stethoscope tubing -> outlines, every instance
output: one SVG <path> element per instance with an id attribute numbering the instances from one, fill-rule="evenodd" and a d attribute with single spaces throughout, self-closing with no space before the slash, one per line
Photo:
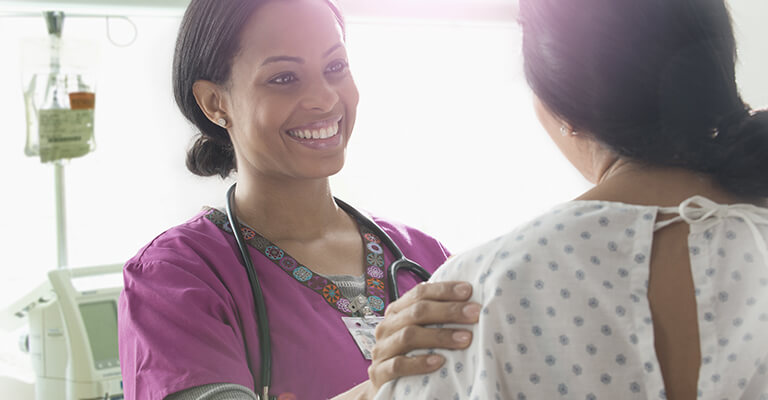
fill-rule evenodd
<path id="1" fill-rule="evenodd" d="M 229 223 L 232 230 L 249 280 L 256 309 L 256 315 L 258 327 L 259 342 L 261 366 L 260 370 L 261 378 L 260 382 L 262 389 L 257 395 L 260 399 L 269 400 L 269 388 L 271 384 L 272 360 L 271 336 L 269 327 L 269 323 L 262 288 L 252 263 L 250 255 L 247 250 L 247 246 L 241 232 L 241 227 L 235 215 L 234 206 L 235 183 L 228 189 L 226 208 Z M 250 358 L 248 358 L 249 370 L 254 371 L 250 364 Z M 245 343 L 246 347 L 247 354 L 247 343 Z"/>
<path id="2" fill-rule="evenodd" d="M 396 300 L 400 298 L 399 290 L 397 280 L 397 273 L 402 269 L 410 272 L 418 277 L 421 281 L 426 282 L 431 278 L 431 274 L 423 268 L 413 261 L 403 256 L 402 258 L 392 263 L 388 271 L 389 297 L 392 301 Z"/>
<path id="3" fill-rule="evenodd" d="M 242 265 L 245 267 L 255 303 L 258 328 L 261 365 L 261 391 L 256 396 L 261 400 L 270 400 L 269 389 L 271 385 L 272 357 L 271 337 L 267 312 L 262 289 L 250 256 L 247 245 L 242 235 L 241 226 L 237 220 L 234 208 L 234 199 L 236 182 L 227 190 L 227 197 L 226 208 L 228 220 L 237 244 L 242 260 Z M 430 279 L 430 273 L 413 261 L 407 258 L 388 234 L 371 219 L 340 199 L 334 198 L 337 205 L 349 215 L 356 219 L 365 227 L 376 234 L 393 255 L 395 261 L 391 264 L 387 275 L 390 301 L 396 300 L 400 297 L 396 277 L 399 270 L 404 269 L 416 275 L 423 281 Z M 248 363 L 250 371 L 254 371 L 249 359 Z"/>
<path id="4" fill-rule="evenodd" d="M 372 220 L 367 216 L 363 214 L 347 203 L 337 198 L 334 198 L 337 205 L 343 210 L 376 234 L 387 248 L 392 252 L 395 261 L 390 265 L 387 276 L 390 302 L 399 299 L 400 294 L 396 277 L 399 270 L 403 269 L 417 275 L 422 281 L 426 281 L 431 278 L 431 274 L 415 262 L 406 257 L 395 243 L 391 237 Z"/>

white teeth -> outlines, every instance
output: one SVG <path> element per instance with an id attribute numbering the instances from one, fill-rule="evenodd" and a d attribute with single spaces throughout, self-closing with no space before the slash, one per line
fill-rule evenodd
<path id="1" fill-rule="evenodd" d="M 316 130 L 302 130 L 300 129 L 287 131 L 290 135 L 301 139 L 326 139 L 335 136 L 338 132 L 338 122 L 328 127 Z"/>
<path id="2" fill-rule="evenodd" d="M 338 133 L 339 125 L 340 124 L 336 123 L 331 126 L 327 128 L 327 137 L 332 137 L 336 135 Z"/>

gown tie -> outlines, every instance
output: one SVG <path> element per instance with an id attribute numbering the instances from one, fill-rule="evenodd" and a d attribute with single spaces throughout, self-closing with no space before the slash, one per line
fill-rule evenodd
<path id="1" fill-rule="evenodd" d="M 714 224 L 725 218 L 737 218 L 746 223 L 750 230 L 758 250 L 762 255 L 764 263 L 768 266 L 768 247 L 765 239 L 757 225 L 768 225 L 768 209 L 762 208 L 749 204 L 722 205 L 714 202 L 705 197 L 699 195 L 688 198 L 677 207 L 668 207 L 660 208 L 660 212 L 668 214 L 673 213 L 679 215 L 674 218 L 657 223 L 655 227 L 655 232 L 678 221 L 686 221 L 689 225 Z"/>

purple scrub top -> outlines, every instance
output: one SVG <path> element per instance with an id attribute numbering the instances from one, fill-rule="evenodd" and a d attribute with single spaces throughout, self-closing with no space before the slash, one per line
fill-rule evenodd
<path id="1" fill-rule="evenodd" d="M 125 398 L 129 400 L 158 400 L 181 390 L 212 383 L 233 383 L 254 389 L 253 376 L 260 377 L 260 361 L 254 302 L 245 270 L 241 264 L 233 235 L 221 221 L 223 212 L 207 208 L 187 222 L 159 235 L 126 264 L 124 270 L 125 287 L 119 301 L 119 348 Z M 271 331 L 273 359 L 271 394 L 301 400 L 326 399 L 337 395 L 366 380 L 369 361 L 365 360 L 341 319 L 343 314 L 330 304 L 328 300 L 282 268 L 257 248 L 248 246 L 263 289 Z M 415 229 L 373 216 L 374 221 L 391 236 L 405 256 L 432 272 L 447 259 L 450 253 L 437 240 Z M 401 294 L 420 282 L 406 271 L 397 275 Z M 384 248 L 384 266 L 388 267 L 394 258 L 388 249 Z"/>

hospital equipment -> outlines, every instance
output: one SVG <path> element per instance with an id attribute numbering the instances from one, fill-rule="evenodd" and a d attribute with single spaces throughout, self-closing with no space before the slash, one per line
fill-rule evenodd
<path id="1" fill-rule="evenodd" d="M 89 69 L 93 68 L 96 51 L 94 47 L 84 43 L 73 43 L 62 38 L 64 19 L 64 12 L 50 12 L 43 13 L 48 30 L 48 39 L 41 41 L 27 40 L 22 48 L 24 95 L 26 109 L 27 133 L 25 152 L 28 156 L 38 156 L 43 163 L 82 157 L 95 149 L 94 132 L 94 119 L 95 97 L 93 73 Z"/>
<path id="2" fill-rule="evenodd" d="M 122 264 L 97 267 L 53 270 L 48 273 L 48 280 L 23 297 L 0 316 L 0 325 L 9 331 L 29 320 L 29 334 L 21 337 L 20 345 L 23 350 L 29 353 L 36 376 L 35 391 L 35 400 L 123 400 L 122 381 L 118 356 L 117 327 L 117 302 L 122 286 L 119 280 L 122 269 Z"/>
<path id="3" fill-rule="evenodd" d="M 256 394 L 260 400 L 269 400 L 274 398 L 269 396 L 269 388 L 271 384 L 271 339 L 265 303 L 260 283 L 257 276 L 251 260 L 247 245 L 243 237 L 240 224 L 236 217 L 234 209 L 234 197 L 236 184 L 232 184 L 227 193 L 226 209 L 228 220 L 234 234 L 241 258 L 242 263 L 246 270 L 253 294 L 256 310 L 259 333 L 259 342 L 261 358 L 260 365 L 261 379 L 260 378 L 261 388 Z M 387 233 L 372 220 L 341 200 L 335 199 L 336 203 L 339 207 L 380 238 L 385 247 L 389 249 L 395 259 L 390 266 L 387 275 L 387 282 L 389 289 L 389 298 L 394 302 L 399 296 L 396 279 L 398 271 L 403 270 L 410 272 L 423 281 L 430 279 L 430 273 L 413 261 L 406 258 L 402 252 Z M 363 306 L 359 312 L 364 316 L 372 313 L 369 307 Z"/>
<path id="4" fill-rule="evenodd" d="M 65 55 L 62 34 L 65 13 L 49 11 L 43 13 L 48 32 L 48 39 L 41 42 L 31 41 L 23 46 L 22 59 L 22 75 L 27 127 L 25 153 L 29 156 L 39 156 L 41 162 L 53 164 L 55 185 L 58 268 L 67 266 L 66 216 L 64 179 L 64 160 L 85 156 L 94 149 L 94 119 L 95 99 L 93 74 L 84 66 L 78 65 L 81 61 L 87 64 L 93 60 L 93 51 L 81 51 L 80 46 L 71 43 Z M 87 57 L 78 57 L 85 53 Z"/>
<path id="5" fill-rule="evenodd" d="M 98 46 L 81 40 L 73 41 L 62 37 L 65 16 L 85 17 L 104 16 L 107 20 L 107 32 L 109 37 L 109 20 L 116 15 L 157 15 L 180 16 L 190 0 L 8 0 L 0 2 L 0 17 L 44 16 L 48 30 L 48 38 L 44 41 L 26 41 L 22 46 L 22 80 L 27 125 L 25 152 L 28 156 L 39 156 L 42 162 L 53 164 L 55 190 L 57 254 L 58 268 L 65 268 L 67 264 L 67 238 L 65 192 L 65 160 L 84 156 L 94 150 L 95 92 L 95 83 Z"/>

